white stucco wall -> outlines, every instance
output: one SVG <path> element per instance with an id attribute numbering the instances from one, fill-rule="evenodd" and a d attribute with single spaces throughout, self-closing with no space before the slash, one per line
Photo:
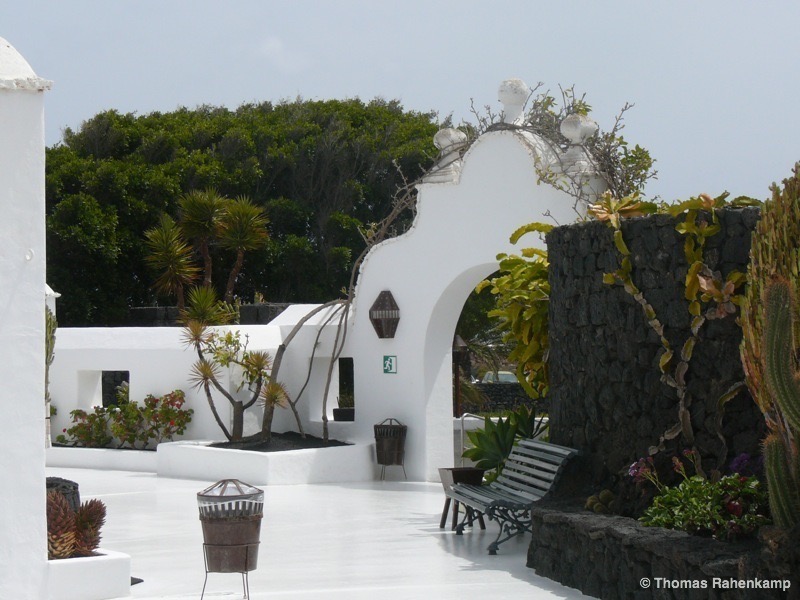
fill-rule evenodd
<path id="1" fill-rule="evenodd" d="M 7 41 L 0 37 L 0 215 L 0 340 L 0 380 L 2 384 L 0 406 L 5 426 L 0 441 L 0 470 L 5 487 L 0 518 L 0 598 L 44 599 L 47 592 L 47 564 L 45 502 L 44 327 L 45 301 L 44 102 L 43 91 L 49 87 L 49 82 L 38 79 L 33 70 Z"/>
<path id="2" fill-rule="evenodd" d="M 101 403 L 101 371 L 128 371 L 130 376 L 130 399 L 141 403 L 147 394 L 159 396 L 180 388 L 186 393 L 186 407 L 196 411 L 183 439 L 204 440 L 223 440 L 224 436 L 214 419 L 204 393 L 192 387 L 189 376 L 197 354 L 185 346 L 181 327 L 154 327 L 149 328 L 60 328 L 57 333 L 55 359 L 50 371 L 50 387 L 52 402 L 59 412 L 52 419 L 53 438 L 71 425 L 70 411 L 76 408 L 90 410 Z M 280 367 L 279 380 L 285 383 L 292 399 L 297 397 L 307 374 L 309 351 L 327 311 L 311 319 L 295 338 Z M 271 325 L 236 326 L 243 338 L 247 336 L 249 350 L 266 350 L 274 357 L 279 346 L 299 320 L 316 305 L 298 305 L 290 308 Z M 320 428 L 313 423 L 321 421 L 323 379 L 315 377 L 309 384 L 297 406 L 305 427 L 318 432 Z M 273 431 L 295 430 L 297 425 L 290 410 L 277 409 L 273 423 Z M 315 361 L 319 372 L 326 366 L 331 353 L 331 331 L 320 340 Z M 261 409 L 257 404 L 246 412 L 246 434 L 260 429 Z M 221 416 L 230 424 L 230 404 L 219 395 L 215 395 L 216 405 Z M 227 373 L 224 384 L 233 392 L 238 385 L 239 380 Z M 328 411 L 335 407 L 336 389 L 334 385 Z M 243 399 L 247 397 L 246 390 L 240 393 Z"/>
<path id="3" fill-rule="evenodd" d="M 344 355 L 354 356 L 356 379 L 355 395 L 357 428 L 361 436 L 372 435 L 371 425 L 392 416 L 408 426 L 405 466 L 410 479 L 437 480 L 437 468 L 453 465 L 451 360 L 454 331 L 462 306 L 476 284 L 498 268 L 496 254 L 519 252 L 520 248 L 510 245 L 508 236 L 525 223 L 539 221 L 563 224 L 575 221 L 574 199 L 552 187 L 539 184 L 535 165 L 546 166 L 555 160 L 535 138 L 517 131 L 507 130 L 483 134 L 466 153 L 459 181 L 419 185 L 418 214 L 414 227 L 400 238 L 392 239 L 375 248 L 364 263 L 358 285 L 353 325 Z M 390 290 L 400 308 L 400 323 L 394 339 L 378 339 L 368 319 L 368 310 L 381 290 Z M 384 374 L 381 362 L 384 355 L 397 356 L 397 374 Z M 535 236 L 529 236 L 524 245 L 545 247 Z"/>

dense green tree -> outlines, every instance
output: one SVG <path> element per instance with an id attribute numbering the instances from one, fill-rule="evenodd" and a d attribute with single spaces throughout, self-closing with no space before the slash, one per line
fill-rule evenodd
<path id="1" fill-rule="evenodd" d="M 110 325 L 125 321 L 130 306 L 174 301 L 151 288 L 155 277 L 145 261 L 148 254 L 144 233 L 158 226 L 163 213 L 180 220 L 180 199 L 212 189 L 228 198 L 246 196 L 265 213 L 269 238 L 261 248 L 248 250 L 235 277 L 235 294 L 247 301 L 258 291 L 269 301 L 315 302 L 333 298 L 348 281 L 350 267 L 364 246 L 359 227 L 382 219 L 390 210 L 392 197 L 404 176 L 412 181 L 427 168 L 436 152 L 431 139 L 438 128 L 434 114 L 405 111 L 398 102 L 377 99 L 366 103 L 359 100 L 301 101 L 249 104 L 234 110 L 208 106 L 138 116 L 110 110 L 97 114 L 74 131 L 66 128 L 63 143 L 47 149 L 48 281 L 60 293 L 59 318 L 63 325 Z M 237 263 L 238 249 L 218 243 L 210 243 L 205 261 L 202 246 L 196 249 L 198 264 L 210 271 L 215 288 L 226 290 L 231 266 Z"/>

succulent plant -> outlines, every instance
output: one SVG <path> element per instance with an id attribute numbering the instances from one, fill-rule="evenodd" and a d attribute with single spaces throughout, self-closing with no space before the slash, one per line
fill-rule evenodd
<path id="1" fill-rule="evenodd" d="M 99 546 L 100 538 L 100 529 L 105 524 L 106 508 L 103 502 L 97 499 L 93 499 L 83 503 L 75 515 L 76 546 L 74 554 L 78 556 L 91 556 Z"/>
<path id="2" fill-rule="evenodd" d="M 599 514 L 614 513 L 614 508 L 613 504 L 616 499 L 614 493 L 607 489 L 605 489 L 595 495 L 590 496 L 586 501 L 585 508 Z"/>
<path id="3" fill-rule="evenodd" d="M 747 384 L 753 398 L 764 415 L 769 432 L 763 444 L 769 500 L 773 518 L 778 526 L 789 529 L 800 522 L 800 462 L 796 442 L 800 433 L 800 374 L 797 367 L 797 345 L 800 340 L 800 317 L 793 295 L 800 286 L 800 162 L 793 169 L 793 176 L 783 181 L 783 187 L 773 186 L 772 199 L 763 206 L 760 220 L 753 233 L 748 271 L 748 284 L 742 306 L 743 341 L 741 347 L 741 356 Z"/>
<path id="4" fill-rule="evenodd" d="M 92 555 L 99 545 L 100 539 L 100 529 L 104 525 L 106 514 L 106 508 L 103 502 L 97 499 L 93 499 L 83 503 L 76 512 L 71 508 L 63 494 L 55 490 L 50 490 L 47 496 L 47 523 L 48 559 L 60 559 Z"/>
<path id="5" fill-rule="evenodd" d="M 800 431 L 800 374 L 797 370 L 792 337 L 792 316 L 794 308 L 793 295 L 789 284 L 784 278 L 776 278 L 765 290 L 765 314 L 764 375 L 774 410 L 778 416 L 772 432 L 764 441 L 765 469 L 770 497 L 770 507 L 775 521 L 780 527 L 791 528 L 800 522 L 800 462 L 791 442 Z"/>
<path id="6" fill-rule="evenodd" d="M 68 558 L 73 555 L 76 546 L 77 538 L 75 526 L 75 514 L 68 504 L 66 499 L 59 491 L 48 491 L 46 509 L 47 523 L 48 559 L 57 559 Z"/>

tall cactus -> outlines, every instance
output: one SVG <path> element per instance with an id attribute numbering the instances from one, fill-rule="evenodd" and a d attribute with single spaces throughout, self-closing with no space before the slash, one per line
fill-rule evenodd
<path id="1" fill-rule="evenodd" d="M 55 315 L 48 306 L 45 309 L 45 421 L 46 425 L 45 436 L 45 448 L 51 447 L 51 398 L 49 390 L 49 379 L 50 367 L 53 363 L 56 334 L 58 324 Z"/>
<path id="2" fill-rule="evenodd" d="M 777 275 L 786 279 L 793 289 L 800 289 L 800 275 L 798 271 L 800 264 L 800 162 L 793 169 L 793 176 L 783 181 L 783 188 L 773 185 L 772 198 L 765 203 L 761 211 L 761 217 L 752 235 L 746 291 L 741 308 L 741 321 L 743 332 L 743 339 L 741 347 L 741 357 L 748 387 L 752 397 L 766 417 L 768 425 L 774 414 L 771 397 L 766 391 L 764 379 L 764 325 L 763 294 L 773 277 Z M 793 324 L 794 340 L 800 340 L 800 318 L 795 318 Z"/>
<path id="3" fill-rule="evenodd" d="M 782 187 L 772 186 L 772 198 L 764 204 L 759 221 L 752 235 L 748 281 L 741 313 L 742 334 L 741 357 L 748 387 L 754 400 L 764 415 L 769 432 L 764 442 L 765 470 L 774 520 L 779 526 L 788 528 L 800 523 L 800 459 L 798 455 L 797 440 L 800 433 L 800 377 L 797 366 L 796 345 L 800 340 L 800 316 L 797 304 L 792 301 L 792 294 L 800 288 L 800 162 L 793 168 L 793 176 L 784 180 Z"/>
<path id="4" fill-rule="evenodd" d="M 765 289 L 765 319 L 764 370 L 767 387 L 776 415 L 772 428 L 773 430 L 764 441 L 764 453 L 768 488 L 770 496 L 770 506 L 774 520 L 781 527 L 790 528 L 800 523 L 800 462 L 797 454 L 796 437 L 800 430 L 800 374 L 796 366 L 792 331 L 794 302 L 790 285 L 784 278 L 777 278 Z"/>

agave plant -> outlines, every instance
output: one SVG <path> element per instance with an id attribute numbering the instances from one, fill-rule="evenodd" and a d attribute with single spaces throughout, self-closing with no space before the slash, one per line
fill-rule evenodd
<path id="1" fill-rule="evenodd" d="M 485 476 L 487 481 L 494 481 L 500 474 L 504 464 L 514 445 L 517 435 L 517 430 L 510 417 L 505 419 L 501 417 L 495 421 L 487 416 L 484 420 L 484 428 L 466 432 L 468 437 L 473 446 L 463 452 L 463 457 L 474 461 L 477 468 L 489 471 Z"/>

